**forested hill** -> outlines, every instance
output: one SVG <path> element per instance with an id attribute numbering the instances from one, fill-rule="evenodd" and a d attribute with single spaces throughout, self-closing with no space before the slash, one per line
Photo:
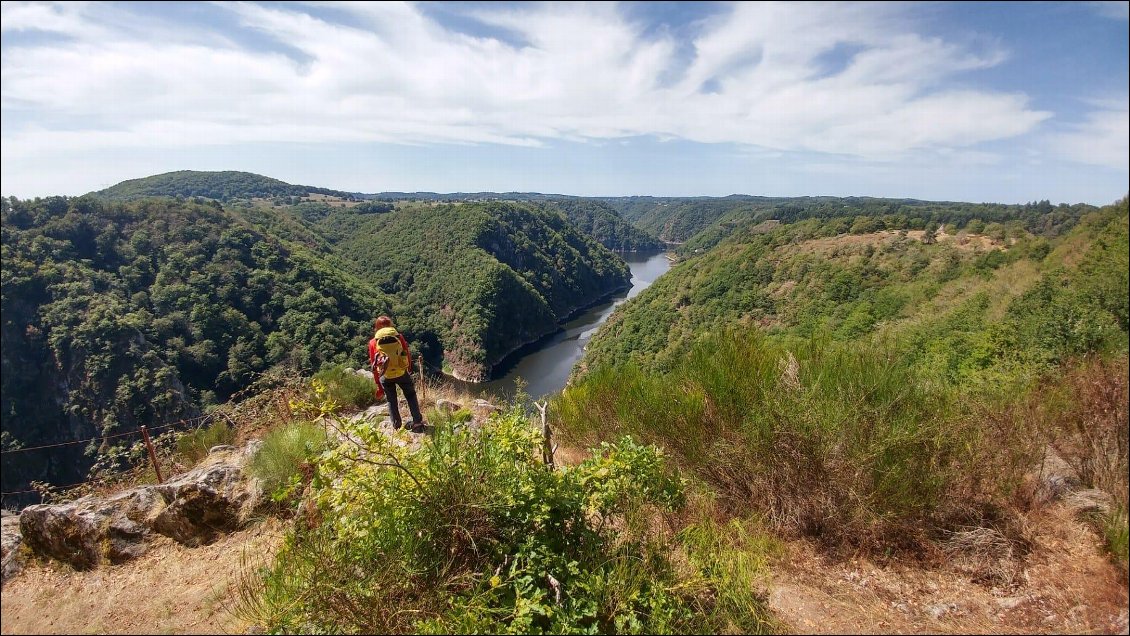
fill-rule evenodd
<path id="1" fill-rule="evenodd" d="M 785 223 L 811 218 L 828 219 L 839 218 L 848 224 L 841 231 L 847 231 L 857 223 L 879 229 L 885 228 L 923 230 L 929 222 L 963 224 L 974 219 L 984 224 L 1022 222 L 1036 231 L 1046 234 L 1095 208 L 1082 204 L 1053 206 L 1048 200 L 1020 205 L 891 199 L 867 197 L 762 197 L 743 195 L 733 195 L 720 198 L 608 197 L 600 199 L 637 227 L 666 241 L 686 244 L 679 249 L 684 253 L 705 250 L 721 241 L 740 225 L 773 219 Z"/>
<path id="2" fill-rule="evenodd" d="M 927 230 L 911 229 L 922 224 L 903 217 L 857 217 L 809 218 L 790 224 L 745 223 L 734 226 L 730 236 L 702 254 L 691 255 L 631 302 L 622 306 L 592 339 L 584 363 L 590 367 L 631 362 L 657 370 L 676 369 L 689 346 L 701 336 L 741 326 L 758 327 L 772 338 L 787 340 L 820 337 L 851 342 L 881 333 L 908 339 L 920 360 L 953 381 L 989 365 L 1037 365 L 1100 348 L 1105 341 L 1125 344 L 1127 327 L 1127 201 L 1101 209 L 1019 207 L 1011 221 L 987 223 L 959 207 L 941 210 L 926 223 Z"/>
<path id="3" fill-rule="evenodd" d="M 629 284 L 629 269 L 621 259 L 572 226 L 560 212 L 531 204 L 501 203 L 381 206 L 363 203 L 341 208 L 326 202 L 274 207 L 269 201 L 203 202 L 160 197 L 126 202 L 87 197 L 3 201 L 3 427 L 5 448 L 38 446 L 134 431 L 142 424 L 157 426 L 187 418 L 247 387 L 263 371 L 279 366 L 310 374 L 328 363 L 362 366 L 374 316 L 389 313 L 429 363 L 463 379 L 482 380 L 510 352 L 555 331 L 570 314 Z M 32 479 L 58 484 L 81 482 L 95 457 L 80 446 L 67 446 L 44 462 L 33 453 L 5 455 L 3 491 L 24 491 Z"/>
<path id="4" fill-rule="evenodd" d="M 606 203 L 593 199 L 538 193 L 494 193 L 490 192 L 441 194 L 425 192 L 409 193 L 387 192 L 373 194 L 351 193 L 324 188 L 291 184 L 258 174 L 234 171 L 193 171 L 185 170 L 125 181 L 106 189 L 89 194 L 103 200 L 126 201 L 150 197 L 201 198 L 227 202 L 268 199 L 277 205 L 291 205 L 314 200 L 331 203 L 338 207 L 352 207 L 358 212 L 386 212 L 394 209 L 395 203 L 429 202 L 438 203 L 505 201 L 529 203 L 541 208 L 560 211 L 579 229 L 610 249 L 616 251 L 645 251 L 662 249 L 664 243 L 622 218 L 618 212 Z"/>
<path id="5" fill-rule="evenodd" d="M 391 300 L 375 286 L 338 269 L 316 253 L 262 231 L 217 203 L 203 205 L 169 199 L 109 204 L 90 197 L 71 199 L 55 197 L 28 202 L 4 199 L 2 215 L 2 408 L 4 448 L 29 447 L 114 434 L 184 419 L 244 388 L 257 374 L 278 363 L 304 370 L 358 359 L 368 339 L 373 316 L 391 309 Z M 46 455 L 29 452 L 4 456 L 3 491 L 23 491 L 32 478 L 61 485 L 81 481 L 94 458 L 73 444 Z"/>
<path id="6" fill-rule="evenodd" d="M 109 188 L 91 193 L 95 197 L 108 200 L 132 200 L 150 197 L 201 197 L 225 202 L 236 199 L 245 199 L 279 197 L 304 197 L 313 194 L 350 199 L 354 198 L 352 194 L 324 188 L 291 184 L 272 178 L 252 173 L 235 171 L 199 171 L 183 170 L 124 181 Z"/>
<path id="7" fill-rule="evenodd" d="M 637 228 L 623 218 L 608 204 L 594 199 L 568 198 L 551 201 L 548 205 L 561 210 L 573 225 L 598 241 L 607 248 L 617 251 L 651 251 L 663 249 L 664 244 L 653 236 Z"/>
<path id="8" fill-rule="evenodd" d="M 569 223 L 559 212 L 536 205 L 508 202 L 439 204 L 400 204 L 394 212 L 372 214 L 310 202 L 286 209 L 333 245 L 344 267 L 395 297 L 399 325 L 416 336 L 426 357 L 457 377 L 477 381 L 489 377 L 490 369 L 515 349 L 558 330 L 558 324 L 570 314 L 629 284 L 631 274 L 623 261 Z"/>

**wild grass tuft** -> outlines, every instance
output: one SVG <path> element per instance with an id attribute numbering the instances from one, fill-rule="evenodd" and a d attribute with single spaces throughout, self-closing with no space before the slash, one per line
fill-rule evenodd
<path id="1" fill-rule="evenodd" d="M 263 491 L 277 501 L 289 500 L 295 494 L 309 468 L 311 460 L 327 448 L 328 442 L 325 430 L 319 426 L 305 421 L 295 421 L 269 431 L 264 437 L 262 445 L 250 462 L 250 473 L 262 481 Z"/>
<path id="2" fill-rule="evenodd" d="M 189 466 L 198 462 L 208 455 L 208 450 L 215 446 L 233 444 L 236 438 L 236 432 L 225 420 L 213 420 L 207 427 L 200 427 L 192 431 L 186 432 L 177 437 L 175 453 L 180 460 Z"/>
<path id="3" fill-rule="evenodd" d="M 337 404 L 350 409 L 363 409 L 375 403 L 375 384 L 371 373 L 360 374 L 341 365 L 337 365 L 323 369 L 316 374 L 313 378 L 324 384 L 328 397 L 334 400 Z"/>

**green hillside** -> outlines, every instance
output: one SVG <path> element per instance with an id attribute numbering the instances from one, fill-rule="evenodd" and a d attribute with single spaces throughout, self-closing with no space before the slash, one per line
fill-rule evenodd
<path id="1" fill-rule="evenodd" d="M 920 217 L 839 217 L 826 220 L 817 218 L 781 225 L 747 222 L 736 226 L 731 237 L 700 255 L 690 257 L 615 314 L 590 343 L 586 365 L 636 360 L 659 369 L 676 365 L 680 352 L 697 335 L 735 325 L 756 325 L 771 335 L 806 337 L 821 333 L 843 341 L 865 336 L 890 323 L 908 320 L 936 297 L 954 301 L 951 290 L 975 284 L 988 289 L 991 281 L 1010 276 L 1018 280 L 991 299 L 998 305 L 1033 284 L 1037 273 L 1053 266 L 1042 262 L 1052 247 L 1067 240 L 1056 236 L 1081 216 L 1057 209 L 1043 214 L 1017 215 L 1006 224 L 968 219 L 971 214 L 984 212 L 945 207 L 926 227 L 940 229 L 940 238 L 928 240 Z M 953 302 L 932 309 L 931 313 L 956 309 Z M 902 223 L 901 229 L 883 229 Z"/>
<path id="2" fill-rule="evenodd" d="M 573 198 L 554 200 L 548 205 L 560 209 L 573 225 L 609 249 L 616 251 L 650 251 L 663 249 L 664 244 L 653 236 L 634 226 L 623 218 L 607 203 L 592 199 Z"/>
<path id="3" fill-rule="evenodd" d="M 679 252 L 683 254 L 702 252 L 717 244 L 739 228 L 771 219 L 787 223 L 813 218 L 822 219 L 838 218 L 847 225 L 837 231 L 904 229 L 922 230 L 930 223 L 964 225 L 974 221 L 980 225 L 1011 222 L 1043 236 L 1053 236 L 1070 227 L 1071 222 L 1093 207 L 1085 205 L 1053 205 L 1047 201 L 1018 205 L 982 203 L 943 202 L 863 197 L 797 197 L 779 198 L 733 195 L 721 198 L 698 197 L 694 198 L 617 197 L 601 199 L 629 221 L 664 240 L 680 243 Z"/>
<path id="4" fill-rule="evenodd" d="M 364 214 L 319 204 L 302 204 L 290 210 L 333 245 L 342 266 L 396 298 L 397 323 L 420 341 L 428 360 L 460 378 L 479 380 L 489 377 L 490 369 L 514 349 L 555 331 L 566 316 L 629 284 L 629 270 L 623 261 L 571 225 L 560 213 L 529 204 L 493 202 L 437 205 L 408 203 L 387 214 Z"/>
<path id="5" fill-rule="evenodd" d="M 226 202 L 235 199 L 245 199 L 275 197 L 303 197 L 316 194 L 350 199 L 352 194 L 323 188 L 289 184 L 279 180 L 252 173 L 235 171 L 199 171 L 183 170 L 124 181 L 109 188 L 91 193 L 95 197 L 108 200 L 132 200 L 150 197 L 202 197 Z"/>
<path id="6" fill-rule="evenodd" d="M 324 364 L 360 361 L 374 315 L 391 309 L 391 300 L 376 287 L 334 267 L 316 253 L 263 232 L 216 204 L 202 205 L 166 199 L 131 203 L 104 203 L 89 197 L 72 199 L 57 197 L 32 201 L 3 200 L 3 406 L 4 445 L 27 447 L 136 430 L 142 424 L 154 426 L 193 416 L 207 406 L 225 400 L 271 366 L 281 364 L 310 372 Z M 32 453 L 4 458 L 4 491 L 23 490 L 31 478 L 65 484 L 80 480 L 93 459 L 81 446 L 68 446 L 46 463 Z"/>
<path id="7" fill-rule="evenodd" d="M 809 537 L 825 547 L 920 559 L 940 549 L 959 553 L 953 538 L 973 530 L 1023 544 L 1025 516 L 1043 505 L 1031 472 L 1054 450 L 1079 474 L 1080 487 L 1100 490 L 1109 511 L 1088 517 L 1115 561 L 1125 564 L 1128 456 L 1126 411 L 1130 254 L 1127 199 L 1072 220 L 1072 230 L 1051 239 L 1025 232 L 999 240 L 977 233 L 940 234 L 932 240 L 922 232 L 889 230 L 842 234 L 838 220 L 809 219 L 759 232 L 738 232 L 711 250 L 682 262 L 614 314 L 588 345 L 584 370 L 555 401 L 556 425 L 574 444 L 594 444 L 626 435 L 659 445 L 737 518 L 757 520 L 786 537 Z M 985 580 L 1001 581 L 999 573 L 984 571 Z"/>

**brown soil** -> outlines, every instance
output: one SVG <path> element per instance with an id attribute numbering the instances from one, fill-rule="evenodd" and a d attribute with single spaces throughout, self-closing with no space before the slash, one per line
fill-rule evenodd
<path id="1" fill-rule="evenodd" d="M 0 630 L 4 634 L 80 634 L 113 633 L 131 634 L 244 633 L 249 626 L 231 612 L 238 576 L 245 564 L 257 564 L 274 552 L 282 536 L 282 523 L 276 520 L 267 521 L 230 535 L 208 546 L 189 548 L 163 537 L 156 539 L 147 554 L 129 563 L 79 573 L 57 562 L 42 560 L 32 561 L 3 587 Z"/>
<path id="2" fill-rule="evenodd" d="M 906 565 L 881 566 L 866 558 L 830 563 L 803 541 L 790 544 L 785 558 L 774 567 L 771 588 L 767 591 L 771 609 L 789 633 L 1127 633 L 1127 576 L 1100 551 L 1098 537 L 1092 528 L 1074 518 L 1064 506 L 1057 506 L 1031 520 L 1034 547 L 1021 564 L 1020 573 L 1009 587 L 972 583 L 970 573 L 955 565 L 938 569 L 922 569 Z"/>

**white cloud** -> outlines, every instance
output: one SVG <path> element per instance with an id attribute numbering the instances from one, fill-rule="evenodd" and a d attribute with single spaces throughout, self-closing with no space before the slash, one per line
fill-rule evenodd
<path id="1" fill-rule="evenodd" d="M 1130 20 L 1130 3 L 1126 0 L 1114 0 L 1112 1 L 1101 1 L 1087 2 L 1086 4 L 1103 17 L 1119 20 Z"/>
<path id="2" fill-rule="evenodd" d="M 1 103 L 18 124 L 5 124 L 2 136 L 4 158 L 109 147 L 187 146 L 265 141 L 540 144 L 552 139 L 595 140 L 641 135 L 706 142 L 737 142 L 773 150 L 829 152 L 890 161 L 918 151 L 967 147 L 1028 132 L 1051 114 L 1029 108 L 1025 95 L 947 86 L 960 73 L 994 66 L 1007 57 L 1003 50 L 973 51 L 951 43 L 906 32 L 898 10 L 877 5 L 742 3 L 702 24 L 688 65 L 678 58 L 680 46 L 671 34 L 648 35 L 613 4 L 558 4 L 478 8 L 472 17 L 519 34 L 528 47 L 449 31 L 410 3 L 331 3 L 330 8 L 351 15 L 348 25 L 319 18 L 303 5 L 265 6 L 249 3 L 221 4 L 238 26 L 301 52 L 305 59 L 239 45 L 208 30 L 176 29 L 158 19 L 106 20 L 102 14 L 118 10 L 102 5 L 4 4 L 3 31 L 54 31 L 71 36 L 66 41 L 3 48 Z M 828 58 L 855 51 L 838 72 L 827 73 Z"/>
<path id="3" fill-rule="evenodd" d="M 1077 162 L 1125 169 L 1130 168 L 1130 102 L 1124 97 L 1116 100 L 1097 100 L 1091 103 L 1097 108 L 1089 113 L 1084 121 L 1069 127 L 1068 131 L 1050 135 L 1050 145 L 1052 152 Z"/>

